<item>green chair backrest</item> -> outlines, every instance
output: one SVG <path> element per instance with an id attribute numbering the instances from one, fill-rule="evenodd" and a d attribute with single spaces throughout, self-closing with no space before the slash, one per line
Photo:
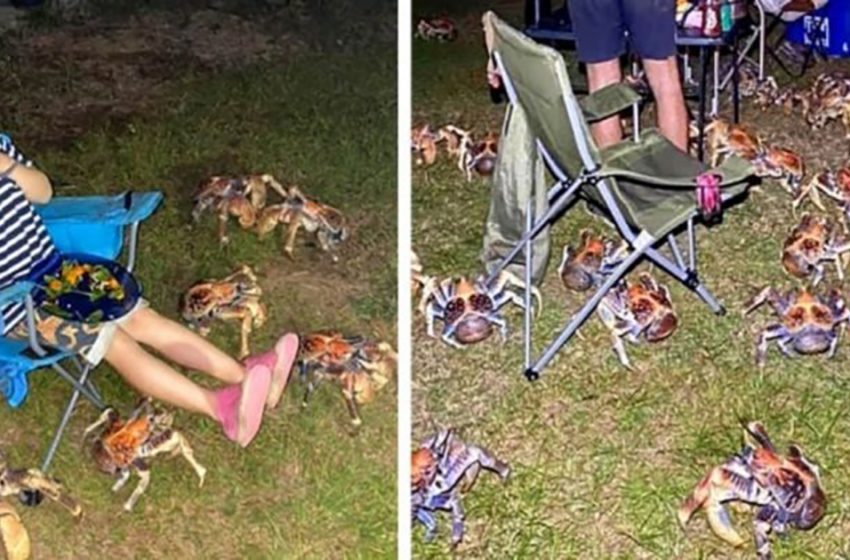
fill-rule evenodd
<path id="1" fill-rule="evenodd" d="M 572 90 L 564 59 L 557 51 L 535 42 L 507 24 L 491 12 L 484 15 L 484 22 L 492 28 L 492 49 L 502 72 L 505 77 L 509 95 L 516 97 L 511 100 L 523 107 L 532 133 L 545 147 L 557 166 L 571 178 L 575 178 L 586 166 L 593 167 L 598 160 L 598 154 L 577 99 Z"/>

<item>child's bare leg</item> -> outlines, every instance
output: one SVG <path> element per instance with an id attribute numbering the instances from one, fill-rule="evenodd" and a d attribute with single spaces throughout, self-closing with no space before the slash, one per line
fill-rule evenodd
<path id="1" fill-rule="evenodd" d="M 245 369 L 239 362 L 196 333 L 184 326 L 163 316 L 149 308 L 143 308 L 134 313 L 121 327 L 136 341 L 150 346 L 170 359 L 186 367 L 201 371 L 228 383 L 240 383 L 244 379 Z"/>
<path id="2" fill-rule="evenodd" d="M 106 361 L 113 366 L 128 383 L 140 392 L 183 409 L 204 414 L 215 419 L 215 397 L 212 392 L 201 387 L 176 371 L 141 347 L 127 332 L 118 328 L 105 356 Z"/>

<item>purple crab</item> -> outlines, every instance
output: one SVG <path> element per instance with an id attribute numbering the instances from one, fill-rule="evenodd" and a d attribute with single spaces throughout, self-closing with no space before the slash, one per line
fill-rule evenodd
<path id="1" fill-rule="evenodd" d="M 464 532 L 464 512 L 461 502 L 462 495 L 471 490 L 482 467 L 496 473 L 504 482 L 509 476 L 511 471 L 510 467 L 483 448 L 465 443 L 456 437 L 452 428 L 440 432 L 424 441 L 420 448 L 413 452 L 411 473 L 412 479 L 411 494 L 412 518 L 426 526 L 426 541 L 431 541 L 436 535 L 437 524 L 436 511 L 441 510 L 452 511 L 452 547 L 462 542 Z"/>

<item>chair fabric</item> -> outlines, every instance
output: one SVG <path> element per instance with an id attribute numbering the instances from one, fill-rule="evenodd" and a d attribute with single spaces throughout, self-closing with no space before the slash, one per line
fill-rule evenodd
<path id="1" fill-rule="evenodd" d="M 163 196 L 161 192 L 129 193 L 111 196 L 64 197 L 55 199 L 48 204 L 37 207 L 37 211 L 44 221 L 49 233 L 58 249 L 64 253 L 85 253 L 108 259 L 114 259 L 119 255 L 123 242 L 123 231 L 125 226 L 142 221 L 149 217 L 162 201 Z"/>
<path id="2" fill-rule="evenodd" d="M 530 131 L 547 149 L 556 166 L 570 177 L 575 178 L 585 172 L 579 146 L 584 145 L 595 166 L 611 179 L 606 182 L 611 188 L 623 213 L 631 225 L 656 236 L 665 234 L 691 216 L 696 208 L 694 192 L 695 178 L 708 170 L 722 175 L 721 187 L 736 187 L 725 194 L 738 194 L 747 188 L 742 184 L 752 173 L 750 166 L 738 157 L 729 157 L 719 169 L 709 170 L 698 160 L 680 151 L 656 131 L 646 130 L 637 142 L 628 139 L 599 152 L 594 144 L 586 118 L 589 113 L 608 116 L 603 106 L 620 106 L 631 98 L 613 89 L 600 90 L 601 95 L 580 104 L 572 91 L 564 60 L 556 51 L 533 41 L 497 18 L 493 13 L 484 16 L 492 28 L 493 46 L 505 67 L 510 69 L 510 79 L 519 105 L 524 108 Z M 605 205 L 598 188 L 591 182 L 582 187 L 581 194 L 601 206 Z M 580 116 L 577 131 L 569 118 L 570 113 Z"/>
<path id="3" fill-rule="evenodd" d="M 57 247 L 63 253 L 86 253 L 109 259 L 117 259 L 123 246 L 125 227 L 146 220 L 164 199 L 160 192 L 146 192 L 109 196 L 94 196 L 57 198 L 37 209 Z M 26 374 L 34 370 L 53 365 L 73 356 L 70 352 L 54 351 L 45 356 L 36 356 L 26 341 L 0 336 L 0 391 L 5 397 L 9 406 L 15 408 L 21 405 L 27 395 Z M 0 305 L 15 301 L 23 301 L 33 288 L 31 282 L 21 281 L 0 292 Z"/>

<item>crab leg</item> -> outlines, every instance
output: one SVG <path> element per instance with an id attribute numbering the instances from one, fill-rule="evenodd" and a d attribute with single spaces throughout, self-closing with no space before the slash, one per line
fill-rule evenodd
<path id="1" fill-rule="evenodd" d="M 360 418 L 358 406 L 356 400 L 356 396 L 354 393 L 353 386 L 344 387 L 342 392 L 346 403 L 347 408 L 351 417 L 351 421 L 354 426 L 360 426 L 362 423 L 362 419 Z"/>
<path id="2" fill-rule="evenodd" d="M 454 335 L 457 325 L 446 325 L 441 335 L 441 339 L 448 344 L 461 350 L 464 346 L 455 340 Z"/>
<path id="3" fill-rule="evenodd" d="M 284 247 L 284 251 L 290 258 L 293 258 L 294 247 L 296 236 L 302 225 L 300 217 L 296 217 L 290 221 L 287 229 L 285 246 Z"/>
<path id="4" fill-rule="evenodd" d="M 465 528 L 464 524 L 465 514 L 460 499 L 456 496 L 451 500 L 450 504 L 452 516 L 452 546 L 457 546 L 462 541 Z"/>
<path id="5" fill-rule="evenodd" d="M 435 515 L 430 511 L 422 507 L 416 509 L 415 518 L 426 527 L 425 541 L 428 542 L 432 541 L 436 537 L 437 523 Z"/>
<path id="6" fill-rule="evenodd" d="M 218 215 L 218 236 L 221 244 L 229 244 L 229 237 L 227 233 L 227 223 L 229 219 L 229 213 L 227 208 L 226 203 L 223 203 Z"/>
<path id="7" fill-rule="evenodd" d="M 174 432 L 172 437 L 175 443 L 173 454 L 180 454 L 192 467 L 199 479 L 199 488 L 203 486 L 207 469 L 200 464 L 195 458 L 193 450 L 183 435 L 176 432 Z"/>
<path id="8" fill-rule="evenodd" d="M 759 337 L 759 341 L 757 345 L 756 358 L 757 363 L 761 368 L 765 365 L 767 349 L 769 341 L 779 338 L 779 339 L 788 336 L 784 325 L 776 323 L 768 326 L 763 330 Z M 786 345 L 780 342 L 778 345 L 787 356 L 791 357 L 793 354 L 788 349 Z"/>
<path id="9" fill-rule="evenodd" d="M 121 490 L 126 484 L 129 479 L 131 474 L 130 470 L 125 468 L 120 471 L 118 478 L 114 484 L 111 489 L 112 492 L 117 492 Z"/>
<path id="10" fill-rule="evenodd" d="M 124 506 L 124 511 L 131 512 L 136 503 L 141 496 L 147 489 L 150 483 L 150 478 L 151 476 L 149 468 L 146 464 L 143 463 L 136 466 L 136 472 L 140 480 L 139 483 Z"/>

